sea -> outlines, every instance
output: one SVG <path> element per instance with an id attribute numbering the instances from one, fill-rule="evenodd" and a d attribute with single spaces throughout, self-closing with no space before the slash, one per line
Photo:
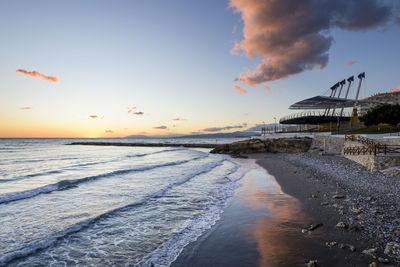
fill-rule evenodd
<path id="1" fill-rule="evenodd" d="M 210 154 L 210 149 L 197 149 L 181 147 L 136 147 L 68 145 L 69 143 L 86 141 L 176 143 L 229 143 L 239 139 L 115 139 L 0 139 L 0 266 L 169 266 L 179 255 L 185 246 L 194 241 L 218 221 L 228 200 L 240 185 L 240 180 L 250 169 L 228 155 Z"/>

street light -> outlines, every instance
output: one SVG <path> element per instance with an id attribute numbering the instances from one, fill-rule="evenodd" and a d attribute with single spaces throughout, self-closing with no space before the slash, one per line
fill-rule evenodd
<path id="1" fill-rule="evenodd" d="M 266 131 L 265 124 L 265 123 L 263 120 L 263 124 L 264 126 L 262 132 L 265 138 Z"/>
<path id="2" fill-rule="evenodd" d="M 276 117 L 274 117 L 275 125 L 274 123 L 275 132 L 275 134 L 277 130 L 276 127 L 277 129 L 276 124 Z"/>

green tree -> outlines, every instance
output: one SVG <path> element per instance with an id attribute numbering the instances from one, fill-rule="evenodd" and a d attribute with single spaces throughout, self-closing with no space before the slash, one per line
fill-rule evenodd
<path id="1" fill-rule="evenodd" d="M 372 109 L 369 110 L 364 116 L 360 117 L 360 121 L 364 122 L 365 126 L 377 125 L 380 123 L 384 123 L 389 124 L 394 126 L 400 123 L 400 105 L 396 104 L 397 105 L 385 104 L 381 104 Z"/>

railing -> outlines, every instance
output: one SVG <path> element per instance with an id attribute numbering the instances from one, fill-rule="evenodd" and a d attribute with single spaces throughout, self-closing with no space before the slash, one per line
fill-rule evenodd
<path id="1" fill-rule="evenodd" d="M 381 154 L 396 153 L 400 153 L 400 145 L 391 145 L 383 144 L 368 138 L 361 136 L 350 135 L 346 135 L 345 137 L 345 141 L 354 141 L 364 145 L 365 146 L 349 147 L 345 147 L 343 150 L 344 154 L 357 155 L 364 154 L 362 155 L 369 154 L 375 154 L 373 155 Z"/>
<path id="2" fill-rule="evenodd" d="M 333 114 L 326 114 L 326 112 L 324 111 L 305 111 L 298 113 L 289 115 L 284 117 L 280 119 L 280 123 L 284 121 L 300 118 L 305 117 L 315 116 L 324 117 L 350 117 L 350 113 L 346 112 L 348 113 L 343 112 L 341 116 L 340 111 L 336 112 Z"/>

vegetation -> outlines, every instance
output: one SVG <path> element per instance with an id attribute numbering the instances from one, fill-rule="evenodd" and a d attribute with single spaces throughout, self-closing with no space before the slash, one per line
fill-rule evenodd
<path id="1" fill-rule="evenodd" d="M 400 121 L 400 105 L 398 105 L 382 104 L 368 111 L 368 113 L 360 118 L 360 121 L 364 122 L 365 125 L 368 126 L 384 124 L 388 124 L 393 126 L 397 128 L 396 126 Z"/>

